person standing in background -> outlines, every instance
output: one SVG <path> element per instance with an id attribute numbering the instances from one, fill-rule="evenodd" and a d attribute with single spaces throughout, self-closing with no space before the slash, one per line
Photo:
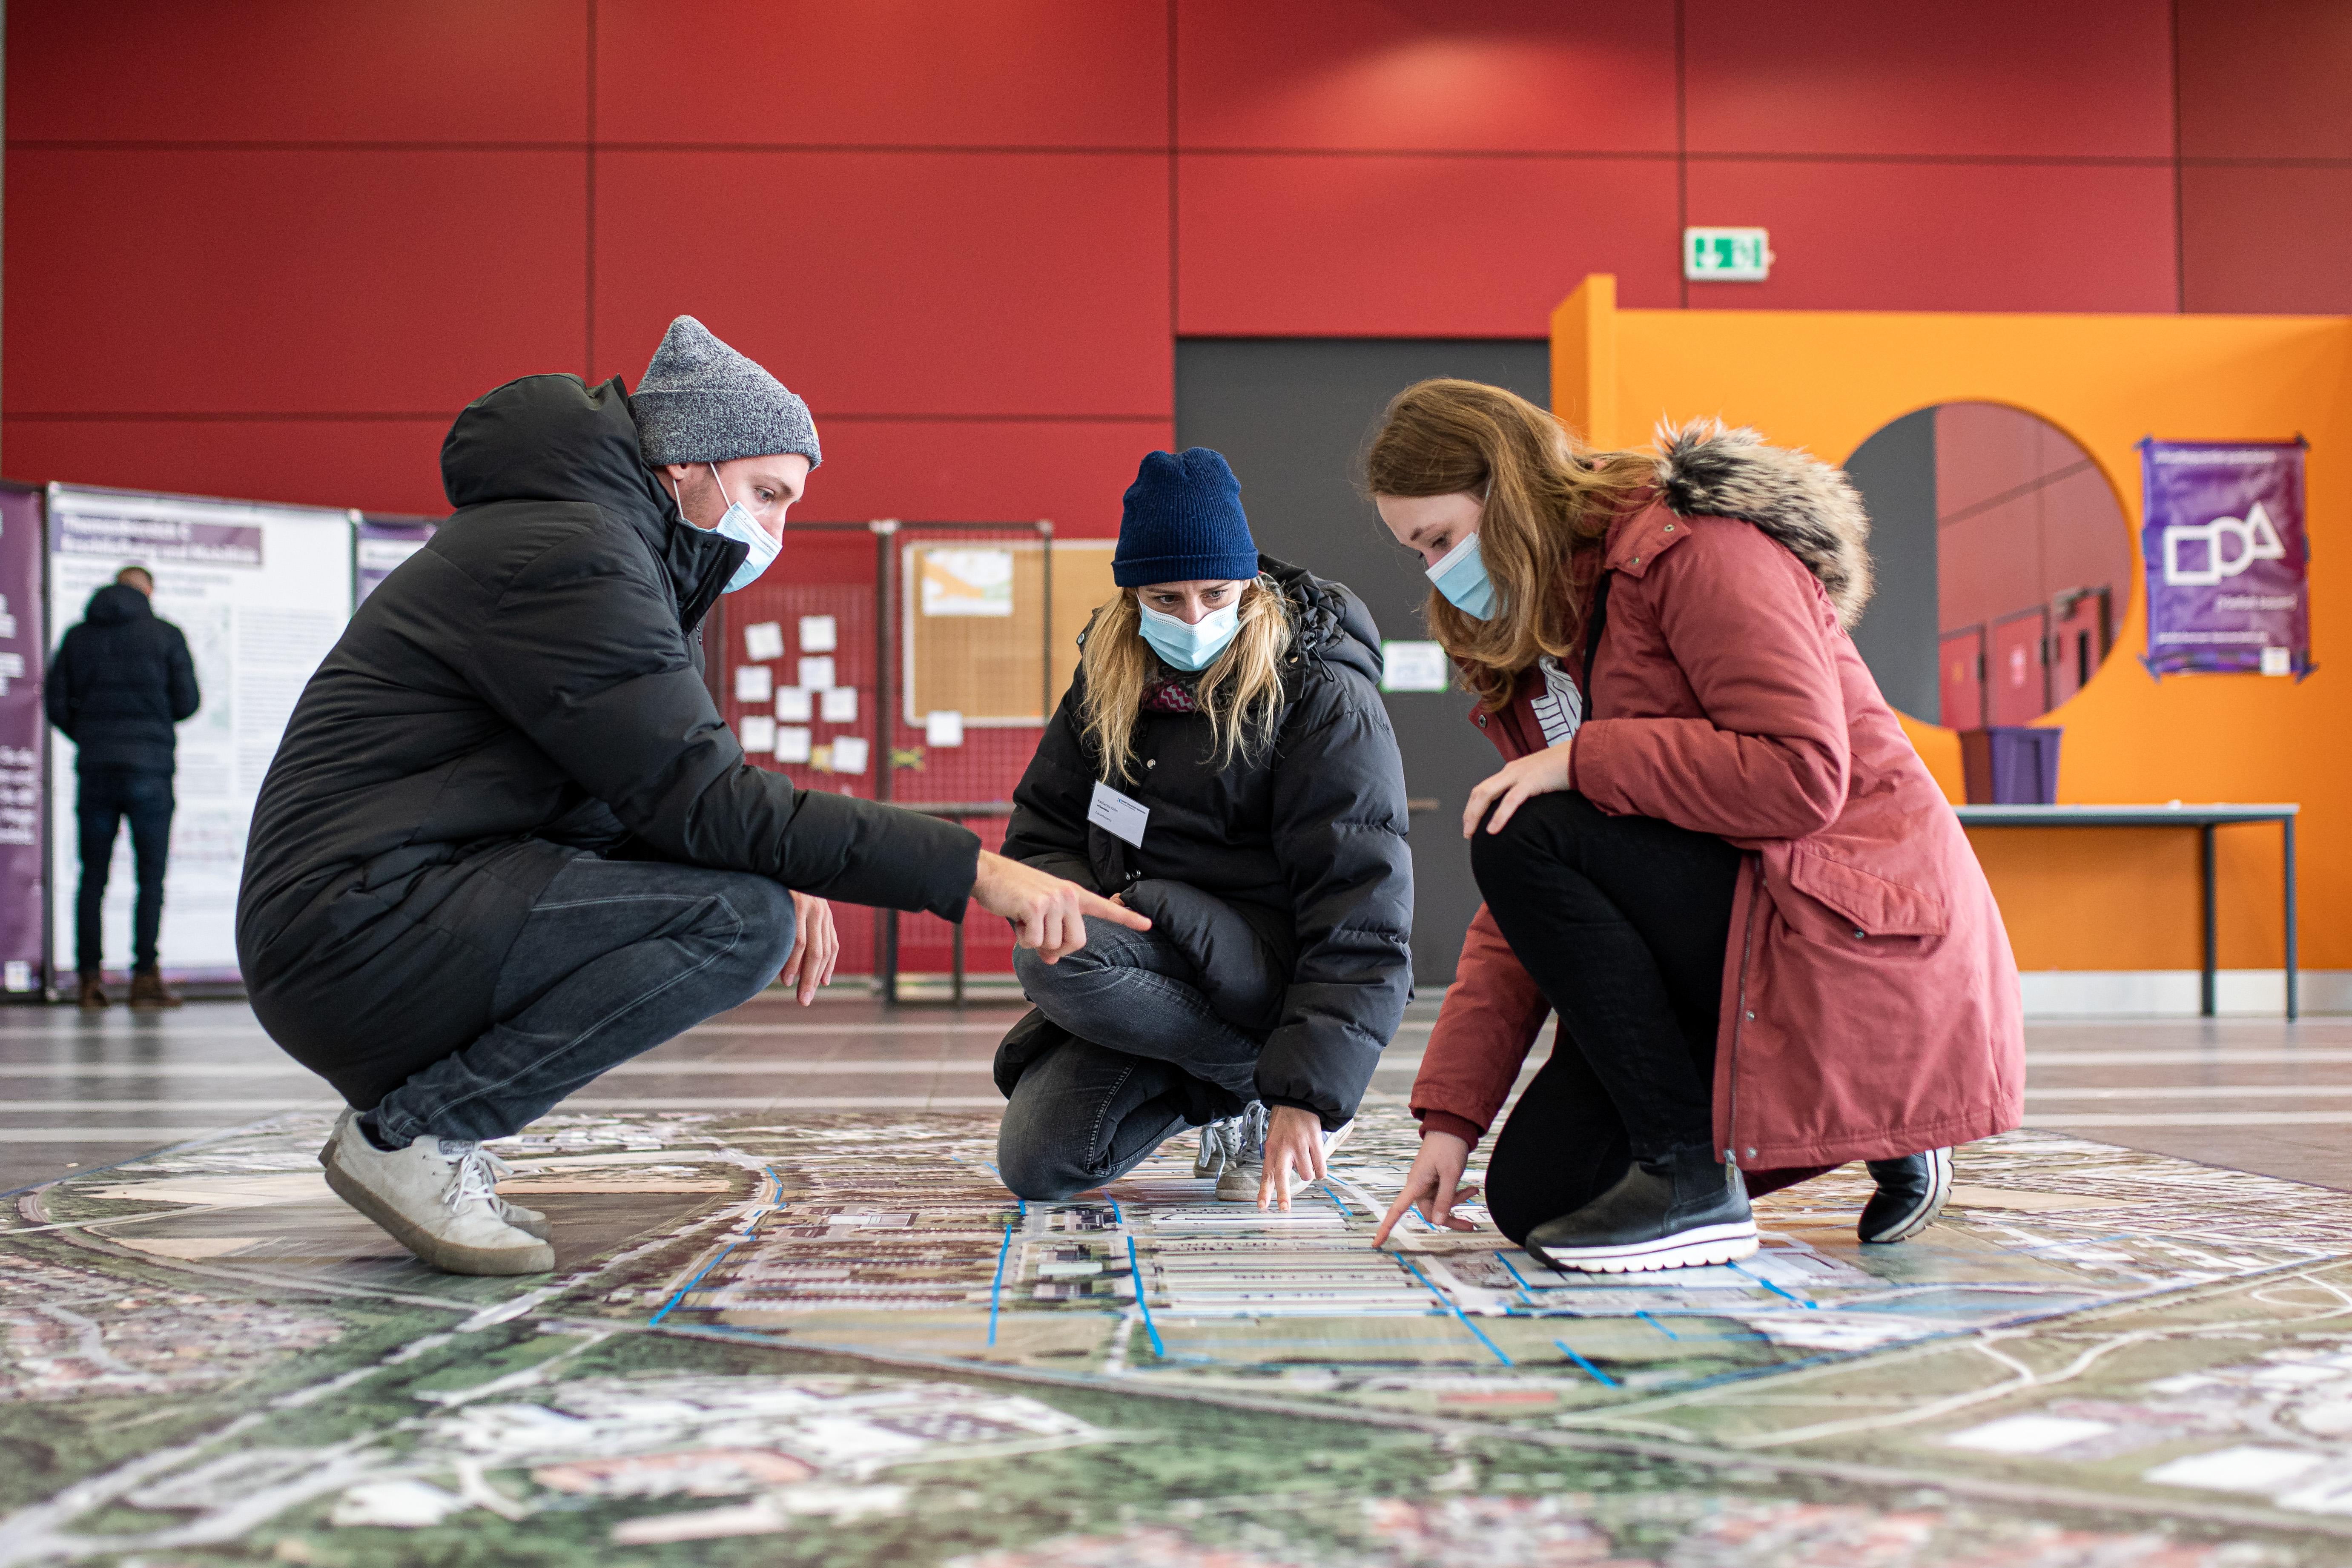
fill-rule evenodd
<path id="1" fill-rule="evenodd" d="M 157 952 L 173 801 L 176 724 L 195 713 L 202 700 L 186 640 L 179 627 L 153 615 L 153 576 L 142 566 L 130 565 L 91 596 L 82 622 L 66 632 L 47 671 L 44 693 L 47 720 L 75 743 L 81 872 L 77 905 L 77 953 L 79 1006 L 94 1010 L 109 1005 L 102 981 L 102 907 L 118 827 L 128 817 L 137 879 L 130 1005 L 135 1008 L 179 1006 L 182 999 L 163 986 Z"/>

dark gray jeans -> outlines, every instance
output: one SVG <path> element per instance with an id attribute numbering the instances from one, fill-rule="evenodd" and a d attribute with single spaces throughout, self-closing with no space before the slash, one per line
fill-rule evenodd
<path id="1" fill-rule="evenodd" d="M 1017 1084 L 1000 1127 L 998 1166 L 1006 1186 L 1024 1199 L 1057 1202 L 1126 1174 L 1184 1124 L 1186 1075 L 1220 1086 L 1246 1101 L 1256 1100 L 1255 1073 L 1262 1042 L 1221 1018 L 1196 984 L 1199 973 L 1189 959 L 1163 937 L 1088 918 L 1087 947 L 1049 965 L 1030 950 L 1016 950 L 1014 963 L 1026 995 L 1048 1018 L 1076 1037 L 1030 1065 Z"/>
<path id="2" fill-rule="evenodd" d="M 503 964 L 494 999 L 495 1026 L 455 1054 L 411 1076 L 366 1114 L 378 1141 L 398 1146 L 423 1135 L 482 1141 L 513 1134 L 608 1069 L 757 994 L 773 979 L 791 952 L 796 922 L 789 891 L 759 875 L 656 862 L 610 861 L 589 857 L 572 862 L 542 891 Z"/>

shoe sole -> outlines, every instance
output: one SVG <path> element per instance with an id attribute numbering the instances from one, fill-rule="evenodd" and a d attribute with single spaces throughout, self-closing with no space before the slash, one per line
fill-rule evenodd
<path id="1" fill-rule="evenodd" d="M 480 1248 L 449 1243 L 428 1234 L 345 1173 L 331 1158 L 322 1162 L 325 1178 L 331 1190 L 424 1262 L 443 1272 L 474 1276 L 511 1276 L 551 1272 L 554 1267 L 553 1248 L 544 1241 L 522 1248 Z"/>
<path id="2" fill-rule="evenodd" d="M 1531 1243 L 1526 1250 L 1555 1270 L 1601 1273 L 1643 1272 L 1726 1264 L 1756 1253 L 1759 1244 L 1752 1220 L 1733 1225 L 1706 1226 L 1649 1241 L 1600 1247 L 1544 1248 Z"/>
<path id="3" fill-rule="evenodd" d="M 1892 1226 L 1875 1236 L 1860 1238 L 1867 1245 L 1891 1245 L 1906 1241 L 1926 1230 L 1936 1221 L 1950 1194 L 1954 1178 L 1954 1166 L 1950 1149 L 1925 1152 L 1932 1171 L 1929 1190 L 1920 1205 Z"/>

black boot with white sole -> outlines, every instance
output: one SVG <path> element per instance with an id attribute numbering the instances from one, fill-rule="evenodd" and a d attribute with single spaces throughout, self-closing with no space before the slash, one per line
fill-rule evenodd
<path id="1" fill-rule="evenodd" d="M 1744 1186 L 1737 1173 L 1714 1159 L 1710 1149 L 1701 1146 L 1676 1151 L 1663 1160 L 1634 1162 L 1615 1185 L 1579 1210 L 1537 1226 L 1527 1237 L 1527 1250 L 1538 1260 L 1559 1270 L 1608 1273 L 1645 1271 L 1727 1263 L 1753 1254 L 1758 1248 L 1757 1232 Z"/>
<path id="2" fill-rule="evenodd" d="M 1935 1221 L 1951 1192 L 1953 1177 L 1952 1151 L 1941 1148 L 1893 1160 L 1871 1161 L 1866 1164 L 1878 1187 L 1865 1206 L 1857 1229 L 1863 1243 L 1883 1245 L 1903 1242 L 1919 1234 Z"/>

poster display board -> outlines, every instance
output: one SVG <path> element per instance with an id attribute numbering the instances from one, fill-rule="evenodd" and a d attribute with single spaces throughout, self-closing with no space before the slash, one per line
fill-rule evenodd
<path id="1" fill-rule="evenodd" d="M 1078 638 L 1095 611 L 1117 591 L 1111 578 L 1112 540 L 1052 540 L 1052 627 L 1045 626 L 1045 541 L 991 538 L 975 541 L 929 540 L 902 545 L 902 723 L 922 729 L 935 711 L 958 715 L 956 729 L 1042 726 L 1047 660 L 1052 660 L 1051 683 L 1056 700 L 1076 672 Z"/>
<path id="2" fill-rule="evenodd" d="M 42 689 L 47 647 L 42 590 L 44 549 L 40 492 L 12 487 L 0 489 L 0 993 L 21 994 L 37 992 L 46 984 L 44 918 L 47 879 L 43 875 L 44 800 L 40 768 L 45 730 Z"/>
<path id="3" fill-rule="evenodd" d="M 2145 493 L 2144 552 L 2148 594 L 2147 667 L 2155 675 L 2191 672 L 2253 672 L 2300 678 L 2311 669 L 2305 504 L 2305 442 L 2141 441 Z"/>
<path id="4" fill-rule="evenodd" d="M 166 975 L 199 980 L 236 978 L 235 905 L 247 832 L 257 794 L 288 719 L 309 677 L 338 638 L 353 605 L 353 526 L 346 510 L 266 505 L 52 485 L 48 493 L 48 623 L 59 630 L 79 620 L 90 595 L 126 564 L 146 565 L 155 580 L 154 609 L 187 637 L 203 698 L 198 712 L 178 727 L 176 798 L 160 949 Z M 52 838 L 51 899 L 60 970 L 70 965 L 79 867 L 69 805 L 75 797 L 73 745 L 58 735 L 51 748 L 51 792 L 63 821 Z M 108 968 L 128 968 L 133 879 L 127 832 L 119 836 L 103 909 Z"/>
<path id="5" fill-rule="evenodd" d="M 348 514 L 353 525 L 355 583 L 354 607 L 361 603 L 398 566 L 430 540 L 437 525 L 436 520 L 413 516 L 364 513 L 354 510 Z"/>

